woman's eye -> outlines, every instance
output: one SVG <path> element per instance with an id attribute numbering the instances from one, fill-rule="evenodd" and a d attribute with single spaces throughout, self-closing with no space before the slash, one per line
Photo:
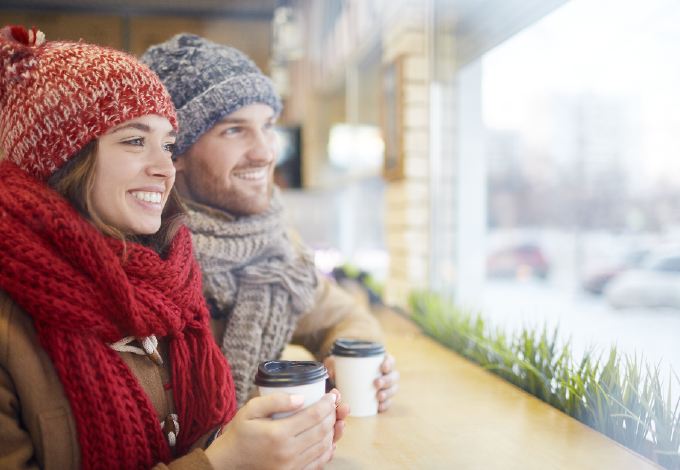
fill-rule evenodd
<path id="1" fill-rule="evenodd" d="M 263 126 L 264 131 L 265 130 L 268 130 L 272 128 L 273 128 L 274 124 L 275 123 L 269 122 Z"/>
<path id="2" fill-rule="evenodd" d="M 222 132 L 225 134 L 234 134 L 238 133 L 241 129 L 240 127 L 231 127 L 226 129 Z"/>
<path id="3" fill-rule="evenodd" d="M 140 138 L 135 138 L 126 140 L 122 142 L 123 144 L 137 146 L 143 146 L 144 144 L 144 138 Z"/>
<path id="4" fill-rule="evenodd" d="M 163 146 L 164 150 L 165 151 L 169 153 L 174 155 L 177 147 L 175 143 L 168 143 Z"/>

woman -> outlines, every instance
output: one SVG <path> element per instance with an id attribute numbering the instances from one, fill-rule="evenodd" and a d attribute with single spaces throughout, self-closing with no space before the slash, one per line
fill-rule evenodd
<path id="1" fill-rule="evenodd" d="M 320 402 L 283 420 L 268 419 L 272 413 L 295 410 L 302 405 L 301 397 L 278 394 L 255 400 L 237 413 L 233 385 L 228 366 L 212 339 L 207 322 L 208 316 L 182 208 L 173 189 L 175 172 L 171 159 L 177 121 L 169 97 L 156 76 L 135 59 L 117 51 L 83 43 L 47 42 L 39 31 L 7 26 L 0 34 L 0 143 L 6 157 L 0 164 L 0 468 L 232 468 L 321 468 L 331 457 L 343 429 L 347 405 L 336 408 L 337 392 L 327 394 Z"/>

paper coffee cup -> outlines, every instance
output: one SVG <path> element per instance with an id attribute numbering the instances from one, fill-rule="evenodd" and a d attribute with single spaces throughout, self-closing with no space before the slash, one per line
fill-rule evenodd
<path id="1" fill-rule="evenodd" d="M 336 357 L 334 361 L 335 369 L 335 380 L 336 386 L 340 393 L 342 402 L 348 404 L 351 409 L 350 416 L 361 417 L 375 415 L 378 411 L 377 389 L 373 382 L 382 375 L 381 366 L 385 357 L 385 348 L 381 343 L 355 340 L 339 339 L 335 341 L 331 354 Z"/>
<path id="2" fill-rule="evenodd" d="M 290 415 L 315 403 L 325 395 L 326 383 L 328 376 L 327 370 L 322 363 L 310 361 L 270 361 L 259 364 L 254 382 L 259 388 L 260 395 L 265 396 L 272 393 L 280 392 L 304 395 L 305 399 L 303 406 L 295 411 L 273 414 L 271 418 L 282 418 Z"/>

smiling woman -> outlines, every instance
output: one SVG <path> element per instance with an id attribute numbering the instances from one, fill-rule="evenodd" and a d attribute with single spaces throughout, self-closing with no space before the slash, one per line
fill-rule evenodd
<path id="1" fill-rule="evenodd" d="M 175 172 L 171 159 L 176 132 L 168 120 L 160 115 L 145 115 L 116 126 L 98 139 L 94 139 L 45 181 L 64 195 L 92 224 L 104 233 L 120 240 L 134 240 L 139 241 L 160 253 L 167 248 L 185 219 L 186 215 L 173 185 Z"/>
<path id="2" fill-rule="evenodd" d="M 104 222 L 115 227 L 124 232 L 144 234 L 153 234 L 160 228 L 161 214 L 174 182 L 175 172 L 171 159 L 176 132 L 167 119 L 157 115 L 146 115 L 129 121 L 112 129 L 99 139 L 93 194 L 93 204 L 95 210 Z"/>
<path id="3" fill-rule="evenodd" d="M 173 185 L 174 173 L 170 159 L 176 124 L 174 109 L 162 84 L 144 65 L 123 53 L 87 44 L 50 43 L 37 31 L 7 26 L 0 36 L 0 62 L 3 66 L 0 99 L 0 141 L 7 158 L 0 163 L 0 207 L 4 216 L 0 221 L 0 319 L 0 382 L 3 386 L 0 404 L 0 468 L 17 468 L 35 464 L 48 468 L 149 467 L 187 453 L 200 437 L 213 435 L 236 412 L 228 367 L 209 337 L 206 308 L 200 293 L 200 278 L 193 262 L 190 239 L 187 231 L 176 224 L 164 257 L 143 244 L 131 243 L 135 236 L 156 234 L 164 217 L 163 209 Z M 151 398 L 161 391 L 170 376 L 176 390 L 195 388 L 191 402 L 176 392 L 165 405 Z M 151 381 L 142 374 L 144 360 L 162 364 L 164 355 L 167 367 Z M 108 422 L 107 439 L 97 444 L 91 433 L 103 422 Z M 155 203 L 141 201 L 132 192 L 155 192 Z M 61 419 L 35 426 L 61 410 L 69 410 Z M 174 428 L 159 425 L 173 415 Z M 170 216 L 182 216 L 179 204 Z M 137 359 L 134 350 L 142 351 L 143 359 Z M 41 116 L 28 121 L 22 116 Z M 135 447 L 135 456 L 125 451 Z"/>

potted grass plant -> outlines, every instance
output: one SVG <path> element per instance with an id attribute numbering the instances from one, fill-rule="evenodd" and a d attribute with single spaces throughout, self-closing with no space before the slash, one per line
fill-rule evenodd
<path id="1" fill-rule="evenodd" d="M 546 328 L 524 328 L 519 332 L 510 334 L 499 328 L 493 328 L 478 314 L 458 308 L 450 301 L 429 292 L 414 292 L 410 298 L 411 318 L 430 336 L 448 348 L 550 405 L 670 470 L 680 470 L 680 400 L 672 403 L 671 384 L 680 384 L 679 380 L 672 368 L 665 386 L 658 366 L 648 364 L 642 357 L 631 357 L 612 347 L 608 354 L 595 354 L 595 348 L 589 349 L 579 361 L 574 358 L 569 343 L 559 346 L 557 329 L 550 331 Z"/>

